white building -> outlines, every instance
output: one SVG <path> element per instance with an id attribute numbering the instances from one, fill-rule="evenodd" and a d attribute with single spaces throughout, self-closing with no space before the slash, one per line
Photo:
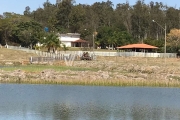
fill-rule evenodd
<path id="1" fill-rule="evenodd" d="M 82 40 L 80 38 L 80 34 L 78 33 L 69 33 L 65 34 L 59 34 L 59 41 L 60 39 L 62 46 L 63 44 L 67 47 L 76 47 L 75 42 L 81 40 L 81 44 L 82 42 Z M 83 42 L 85 42 L 84 40 Z"/>

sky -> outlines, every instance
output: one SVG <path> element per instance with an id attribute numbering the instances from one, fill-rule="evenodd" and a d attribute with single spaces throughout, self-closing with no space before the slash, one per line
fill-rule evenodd
<path id="1" fill-rule="evenodd" d="M 43 3 L 47 0 L 1 0 L 0 9 L 0 15 L 1 15 L 5 12 L 13 12 L 19 14 L 23 14 L 24 11 L 26 6 L 29 6 L 31 9 L 31 11 L 36 10 L 38 8 L 43 6 Z M 149 1 L 157 2 L 161 2 L 165 5 L 177 8 L 178 10 L 180 7 L 180 2 L 177 2 L 180 0 L 144 0 L 145 3 L 148 4 L 151 2 Z M 96 2 L 108 1 L 106 0 L 75 0 L 77 5 L 78 4 L 80 3 L 83 4 L 87 4 L 91 5 Z M 109 0 L 116 6 L 116 4 L 121 3 L 126 3 L 126 1 L 127 1 L 131 4 L 129 5 L 133 5 L 135 4 L 137 0 Z M 56 2 L 56 0 L 48 0 L 53 4 L 57 3 Z"/>

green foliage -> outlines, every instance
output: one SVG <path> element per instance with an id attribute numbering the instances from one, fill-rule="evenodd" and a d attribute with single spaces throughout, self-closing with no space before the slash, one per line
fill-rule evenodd
<path id="1" fill-rule="evenodd" d="M 25 16 L 29 16 L 31 14 L 30 9 L 30 7 L 28 5 L 25 9 L 24 14 Z"/>
<path id="2" fill-rule="evenodd" d="M 68 50 L 68 46 L 67 48 L 65 44 L 63 44 L 63 50 L 66 51 Z"/>
<path id="3" fill-rule="evenodd" d="M 94 13 L 94 17 L 93 15 L 94 18 L 93 18 L 96 25 L 101 26 L 111 26 L 112 23 L 111 23 L 113 16 L 113 4 L 112 2 L 108 0 L 107 2 L 103 2 L 99 3 L 101 2 L 96 2 L 92 5 L 92 9 Z"/>
<path id="4" fill-rule="evenodd" d="M 59 40 L 57 35 L 54 33 L 46 33 L 44 38 L 42 42 L 44 46 L 44 47 L 48 48 L 48 52 L 52 51 L 50 50 L 52 49 L 54 53 L 57 49 L 58 48 L 60 48 L 60 40 Z"/>
<path id="5" fill-rule="evenodd" d="M 14 30 L 14 35 L 17 36 L 19 41 L 20 41 L 21 45 L 26 46 L 31 46 L 31 49 L 39 40 L 40 42 L 40 37 L 39 35 L 42 30 L 43 30 L 41 25 L 38 23 L 34 21 L 30 21 L 26 22 L 21 22 L 17 25 L 17 29 Z"/>
<path id="6" fill-rule="evenodd" d="M 143 41 L 145 42 L 144 43 L 152 45 L 158 47 L 157 52 L 164 52 L 164 40 L 163 39 L 159 40 L 151 39 L 147 39 Z M 167 51 L 168 51 L 168 50 L 167 49 Z"/>
<path id="7" fill-rule="evenodd" d="M 128 44 L 133 43 L 133 39 L 131 35 L 126 31 L 121 31 L 118 29 L 114 29 L 111 27 L 104 27 L 100 28 L 97 36 L 97 40 L 100 45 L 104 45 L 104 47 L 102 48 L 104 48 L 109 45 L 116 47 L 117 46 L 127 45 Z"/>
<path id="8" fill-rule="evenodd" d="M 8 13 L 4 13 L 4 19 L 0 19 L 0 34 L 1 32 L 0 38 L 1 36 L 0 40 L 1 39 L 0 43 L 2 44 L 6 44 L 18 42 L 17 36 L 14 36 L 14 30 L 18 29 L 17 28 L 17 25 L 22 21 L 28 20 L 27 19 L 27 18 L 23 16 L 16 14 Z"/>
<path id="9" fill-rule="evenodd" d="M 107 44 L 112 43 L 110 39 L 110 38 L 113 34 L 113 29 L 110 27 L 102 27 L 98 29 L 97 42 L 98 40 L 100 44 L 103 45 L 109 45 Z"/>
<path id="10" fill-rule="evenodd" d="M 65 29 L 69 28 L 69 23 L 70 19 L 68 18 L 71 16 L 69 16 L 71 12 L 73 4 L 73 0 L 63 0 L 62 2 L 58 4 L 58 9 L 56 15 L 57 22 L 56 25 L 56 29 L 60 30 L 60 29 L 64 28 Z"/>
<path id="11" fill-rule="evenodd" d="M 69 16 L 70 16 L 69 19 L 69 23 L 71 31 L 72 32 L 74 33 L 79 32 L 80 27 L 82 24 L 83 22 L 84 24 L 85 18 L 85 10 L 80 6 L 82 5 L 76 5 L 78 6 L 74 6 L 73 5 L 72 10 Z"/>

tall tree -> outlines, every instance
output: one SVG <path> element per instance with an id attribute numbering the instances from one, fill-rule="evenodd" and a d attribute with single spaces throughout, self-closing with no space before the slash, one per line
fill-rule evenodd
<path id="1" fill-rule="evenodd" d="M 97 2 L 92 5 L 92 10 L 93 8 L 94 14 L 95 16 L 93 17 L 98 17 L 98 19 L 94 18 L 95 19 L 97 20 L 95 22 L 97 23 L 93 23 L 96 25 L 93 25 L 97 27 L 100 26 L 111 26 L 111 19 L 114 13 L 113 10 L 113 3 L 111 1 L 107 0 L 107 2 Z"/>
<path id="2" fill-rule="evenodd" d="M 166 24 L 168 24 L 168 27 L 171 28 L 178 28 L 176 29 L 180 28 L 180 25 L 178 21 L 180 21 L 180 14 L 179 10 L 172 7 L 168 7 L 166 13 Z"/>
<path id="3" fill-rule="evenodd" d="M 169 46 L 174 47 L 177 49 L 180 48 L 180 29 L 171 29 L 170 33 L 167 35 L 167 41 Z"/>
<path id="4" fill-rule="evenodd" d="M 39 8 L 35 11 L 33 11 L 31 16 L 33 17 L 31 18 L 37 21 L 44 27 L 48 27 L 49 29 L 49 31 L 56 31 L 55 27 L 56 21 L 56 17 L 55 17 L 57 9 L 56 5 L 51 4 L 49 1 L 49 0 L 46 1 L 45 3 L 44 1 L 43 8 Z"/>
<path id="5" fill-rule="evenodd" d="M 56 27 L 59 31 L 63 32 L 65 29 L 66 33 L 68 31 L 70 26 L 69 23 L 70 18 L 69 17 L 70 14 L 73 6 L 74 0 L 63 0 L 62 2 L 58 4 L 58 9 L 56 14 L 57 24 L 56 22 Z"/>
<path id="6" fill-rule="evenodd" d="M 81 25 L 85 23 L 85 9 L 83 9 L 82 5 L 76 5 L 78 6 L 74 6 L 73 5 L 72 10 L 69 16 L 69 23 L 71 31 L 69 31 L 75 33 L 79 32 L 79 30 L 81 26 Z"/>
<path id="7" fill-rule="evenodd" d="M 10 22 L 8 18 L 8 20 L 6 19 L 0 19 L 0 35 L 1 39 L 0 37 L 0 43 L 3 44 L 7 44 L 8 40 L 8 34 L 11 30 L 10 29 L 9 22 Z"/>
<path id="8" fill-rule="evenodd" d="M 132 13 L 132 9 L 129 4 L 128 2 L 121 4 L 117 4 L 115 12 L 116 18 L 116 22 L 117 28 L 118 26 L 121 30 L 125 30 L 128 31 L 131 35 L 132 31 L 132 22 L 131 24 L 132 18 L 131 20 Z"/>
<path id="9" fill-rule="evenodd" d="M 26 20 L 29 18 L 24 17 L 24 16 L 13 13 L 7 13 L 7 12 L 3 14 L 4 18 L 2 19 L 0 19 L 0 31 L 1 35 L 0 36 L 1 37 L 0 40 L 1 44 L 4 44 L 15 43 L 17 39 L 16 39 L 14 35 L 13 37 L 13 30 L 15 30 L 18 23 L 19 24 L 22 20 Z"/>
<path id="10" fill-rule="evenodd" d="M 28 6 L 26 6 L 24 13 L 25 16 L 29 16 L 31 14 L 30 7 Z"/>
<path id="11" fill-rule="evenodd" d="M 138 0 L 134 6 L 133 7 L 132 22 L 133 36 L 139 40 L 139 42 L 143 42 L 143 40 L 147 38 L 147 34 L 149 27 L 149 20 L 150 16 L 149 12 L 149 8 L 144 2 L 144 0 Z"/>
<path id="12" fill-rule="evenodd" d="M 151 38 L 158 39 L 156 40 L 163 39 L 164 39 L 164 31 L 161 27 L 156 24 L 155 24 L 151 21 L 154 20 L 160 24 L 160 25 L 164 27 L 164 26 L 166 22 L 166 17 L 167 19 L 166 15 L 166 11 L 167 7 L 165 6 L 164 6 L 162 2 L 158 3 L 159 2 L 153 3 L 155 2 L 150 2 L 150 20 L 149 22 L 151 23 L 150 30 L 150 34 Z"/>
<path id="13" fill-rule="evenodd" d="M 38 23 L 34 21 L 29 21 L 25 22 L 22 22 L 17 25 L 17 29 L 15 30 L 14 31 L 14 36 L 15 34 L 18 38 L 21 44 L 22 45 L 27 47 L 31 47 L 32 48 L 39 40 L 40 42 L 40 37 L 39 35 L 43 30 L 42 26 Z"/>

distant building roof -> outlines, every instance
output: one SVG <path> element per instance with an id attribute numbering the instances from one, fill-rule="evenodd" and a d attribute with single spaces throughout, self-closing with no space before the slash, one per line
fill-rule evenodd
<path id="1" fill-rule="evenodd" d="M 88 41 L 80 39 L 78 40 L 72 42 L 74 43 L 87 43 Z"/>
<path id="2" fill-rule="evenodd" d="M 151 45 L 145 44 L 130 44 L 128 45 L 117 47 L 119 49 L 129 49 L 136 48 L 149 49 L 155 49 L 159 48 Z"/>

